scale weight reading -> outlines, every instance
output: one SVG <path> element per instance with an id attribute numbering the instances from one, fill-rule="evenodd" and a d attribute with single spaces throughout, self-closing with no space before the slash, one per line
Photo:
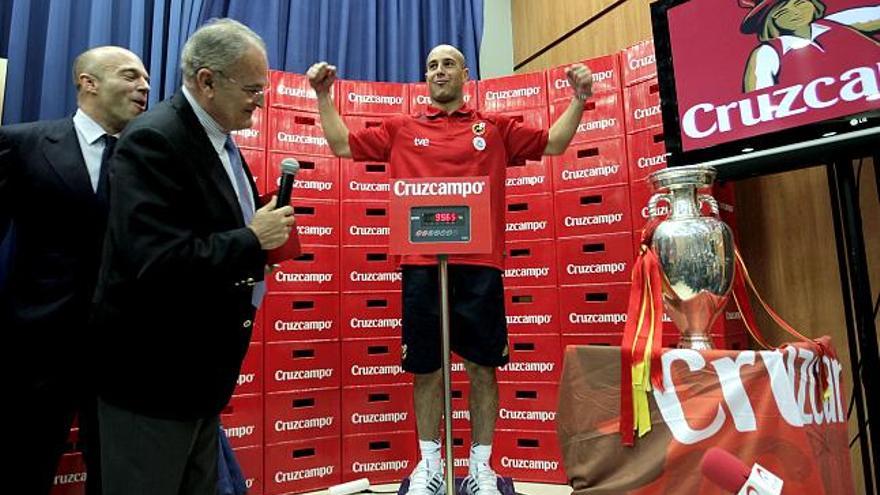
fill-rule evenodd
<path id="1" fill-rule="evenodd" d="M 471 238 L 471 214 L 469 206 L 415 206 L 410 209 L 410 226 L 409 230 L 410 242 L 417 243 L 469 242 Z"/>

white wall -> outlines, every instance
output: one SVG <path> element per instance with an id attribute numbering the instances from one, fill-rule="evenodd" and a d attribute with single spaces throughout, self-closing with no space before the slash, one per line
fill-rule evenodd
<path id="1" fill-rule="evenodd" d="M 510 0 L 484 0 L 484 20 L 483 35 L 480 50 L 480 77 L 486 79 L 513 74 L 513 48 L 511 10 Z"/>

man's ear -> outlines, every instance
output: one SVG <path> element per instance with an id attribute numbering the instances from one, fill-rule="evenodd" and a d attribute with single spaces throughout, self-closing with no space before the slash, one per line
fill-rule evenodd
<path id="1" fill-rule="evenodd" d="M 97 84 L 98 80 L 94 75 L 84 72 L 79 74 L 78 79 L 80 86 L 84 92 L 95 93 L 97 90 Z"/>
<path id="2" fill-rule="evenodd" d="M 215 80 L 213 76 L 213 72 L 207 68 L 202 68 L 197 71 L 195 78 L 197 89 L 201 92 L 206 92 L 213 93 L 214 89 L 214 84 Z"/>
<path id="3" fill-rule="evenodd" d="M 469 70 L 466 66 L 463 71 L 464 77 L 464 81 L 466 82 L 470 80 L 469 71 Z"/>

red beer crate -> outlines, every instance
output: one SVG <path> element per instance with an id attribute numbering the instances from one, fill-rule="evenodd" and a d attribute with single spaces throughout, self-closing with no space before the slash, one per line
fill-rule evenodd
<path id="1" fill-rule="evenodd" d="M 265 419 L 264 428 L 266 444 L 306 440 L 313 438 L 338 436 L 342 430 L 340 426 L 342 422 L 340 400 L 340 390 L 335 388 L 284 392 L 265 394 Z"/>
<path id="2" fill-rule="evenodd" d="M 339 309 L 340 297 L 335 293 L 271 293 L 266 296 L 264 303 L 266 315 L 264 320 L 267 330 L 266 341 L 271 342 L 298 341 L 334 341 L 339 339 L 340 330 Z"/>
<path id="3" fill-rule="evenodd" d="M 302 255 L 294 259 L 282 262 L 280 268 L 272 272 L 268 277 L 267 288 L 269 292 L 331 292 L 339 290 L 339 247 L 333 246 L 302 245 Z"/>
<path id="4" fill-rule="evenodd" d="M 367 339 L 384 338 L 400 338 L 402 322 L 402 296 L 400 291 L 374 291 L 370 292 L 346 292 L 341 295 L 340 323 L 342 327 L 341 336 L 343 340 L 369 338 Z"/>
<path id="5" fill-rule="evenodd" d="M 293 206 L 297 232 L 301 245 L 314 245 L 337 246 L 340 241 L 340 228 L 339 205 L 337 201 L 302 200 L 293 200 Z"/>
<path id="6" fill-rule="evenodd" d="M 334 156 L 321 128 L 320 115 L 313 113 L 275 108 L 269 114 L 269 150 L 280 151 L 291 153 L 296 155 L 301 154 L 332 157 Z"/>
<path id="7" fill-rule="evenodd" d="M 552 178 L 552 157 L 546 157 L 541 160 L 535 161 L 528 160 L 521 163 L 508 163 L 506 171 L 505 195 L 526 195 L 547 193 L 553 191 Z"/>
<path id="8" fill-rule="evenodd" d="M 543 482 L 548 483 L 565 483 L 567 479 L 563 466 L 559 442 L 556 432 L 544 431 L 517 431 L 499 430 L 496 434 L 493 449 L 494 464 L 499 475 L 511 477 L 519 481 Z"/>
<path id="9" fill-rule="evenodd" d="M 408 84 L 383 82 L 347 81 L 338 81 L 338 86 L 341 114 L 345 116 L 354 115 L 403 114 L 408 113 Z"/>
<path id="10" fill-rule="evenodd" d="M 555 191 L 576 190 L 597 187 L 627 184 L 629 180 L 626 154 L 624 150 L 624 141 L 620 138 L 570 145 L 563 154 L 552 158 L 553 166 L 553 182 Z"/>
<path id="11" fill-rule="evenodd" d="M 562 334 L 594 334 L 623 333 L 626 322 L 631 283 L 607 283 L 573 286 L 566 286 L 559 291 L 560 325 Z"/>
<path id="12" fill-rule="evenodd" d="M 390 339 L 378 339 L 346 341 L 342 343 L 341 374 L 342 386 L 346 387 L 371 385 L 408 383 L 410 379 L 402 368 L 401 347 L 400 339 L 392 338 Z"/>
<path id="13" fill-rule="evenodd" d="M 229 440 L 230 445 L 232 448 L 263 445 L 263 399 L 261 394 L 244 395 L 232 396 L 229 403 L 220 414 L 220 422 Z"/>
<path id="14" fill-rule="evenodd" d="M 572 141 L 573 144 L 624 136 L 624 126 L 624 113 L 621 93 L 611 92 L 593 96 L 584 102 L 584 111 Z M 567 108 L 569 103 L 558 102 L 550 105 L 550 113 L 551 121 L 555 122 Z"/>
<path id="15" fill-rule="evenodd" d="M 579 61 L 591 70 L 593 83 L 592 88 L 593 94 L 598 94 L 612 92 L 621 92 L 622 82 L 619 64 L 619 59 L 617 55 L 607 55 L 600 57 Z M 548 94 L 551 102 L 562 100 L 570 100 L 574 94 L 570 86 L 565 70 L 573 64 L 566 64 L 552 68 L 548 72 Z"/>
<path id="16" fill-rule="evenodd" d="M 559 238 L 632 231 L 629 189 L 627 185 L 619 185 L 579 190 L 557 192 L 555 199 L 556 234 Z"/>
<path id="17" fill-rule="evenodd" d="M 343 480 L 348 481 L 360 478 L 367 477 L 372 484 L 391 483 L 396 483 L 409 476 L 419 458 L 417 436 L 415 432 L 385 432 L 360 435 L 343 436 L 342 441 Z"/>
<path id="18" fill-rule="evenodd" d="M 553 196 L 549 193 L 545 194 L 506 197 L 505 236 L 506 241 L 522 241 L 554 238 L 554 225 Z"/>
<path id="19" fill-rule="evenodd" d="M 664 132 L 662 127 L 654 127 L 627 135 L 627 145 L 630 181 L 635 182 L 647 179 L 648 175 L 657 170 L 665 169 L 667 165 L 667 155 L 664 139 Z"/>
<path id="20" fill-rule="evenodd" d="M 557 287 L 510 287 L 504 289 L 506 318 L 509 333 L 514 335 L 519 334 L 559 334 L 560 324 L 558 316 L 558 299 L 559 295 Z"/>
<path id="21" fill-rule="evenodd" d="M 390 169 L 388 163 L 378 162 L 357 162 L 341 158 L 340 163 L 342 182 L 342 202 L 353 201 L 388 201 L 390 197 Z"/>
<path id="22" fill-rule="evenodd" d="M 509 242 L 505 243 L 505 261 L 504 282 L 505 287 L 555 286 L 557 281 L 554 243 L 543 240 L 529 241 Z"/>
<path id="23" fill-rule="evenodd" d="M 527 108 L 546 108 L 548 103 L 545 72 L 535 72 L 533 73 L 521 74 L 483 80 L 478 85 L 478 96 L 481 110 L 499 112 L 515 111 Z"/>
<path id="24" fill-rule="evenodd" d="M 608 234 L 560 239 L 556 242 L 557 252 L 559 285 L 576 285 L 621 282 L 626 282 L 630 281 L 633 260 L 632 241 L 632 234 L 627 232 Z"/>
<path id="25" fill-rule="evenodd" d="M 558 403 L 558 383 L 504 383 L 499 386 L 499 414 L 497 424 L 497 428 L 501 430 L 532 431 L 549 431 L 556 432 L 556 414 Z"/>
<path id="26" fill-rule="evenodd" d="M 390 232 L 389 221 L 388 202 L 377 201 L 363 202 L 353 202 L 347 201 L 342 203 L 340 215 L 341 223 L 344 227 L 341 237 L 343 246 L 388 246 Z"/>
<path id="27" fill-rule="evenodd" d="M 510 363 L 498 369 L 498 381 L 518 383 L 525 382 L 559 382 L 561 367 L 561 356 L 560 337 L 556 335 L 509 335 L 509 341 Z"/>
<path id="28" fill-rule="evenodd" d="M 651 78 L 656 78 L 657 72 L 656 59 L 653 40 L 649 39 L 639 42 L 623 50 L 621 54 L 621 61 L 624 85 L 629 86 Z"/>
<path id="29" fill-rule="evenodd" d="M 266 392 L 276 392 L 293 391 L 320 388 L 338 388 L 340 384 L 340 344 L 336 342 L 286 342 L 265 344 L 265 379 L 264 388 Z"/>
<path id="30" fill-rule="evenodd" d="M 267 167 L 267 186 L 273 190 L 277 190 L 280 185 L 280 165 L 285 158 L 293 158 L 297 160 L 300 166 L 292 191 L 293 205 L 298 204 L 298 200 L 327 200 L 338 201 L 340 197 L 340 182 L 339 159 L 325 156 L 313 156 L 283 152 L 270 152 Z"/>
<path id="31" fill-rule="evenodd" d="M 397 291 L 401 289 L 402 273 L 397 270 L 395 258 L 387 254 L 387 246 L 347 246 L 342 248 L 341 273 L 342 279 L 341 286 L 343 292 L 378 291 Z"/>
<path id="32" fill-rule="evenodd" d="M 300 441 L 268 445 L 264 447 L 265 456 L 264 463 L 264 494 L 275 495 L 310 492 L 341 483 L 341 461 L 339 436 L 334 437 L 316 438 Z"/>
<path id="33" fill-rule="evenodd" d="M 625 97 L 626 129 L 627 134 L 633 133 L 654 127 L 662 126 L 662 116 L 660 106 L 659 84 L 656 79 L 651 79 L 626 88 L 624 92 Z"/>
<path id="34" fill-rule="evenodd" d="M 317 113 L 318 109 L 317 96 L 306 75 L 277 71 L 270 71 L 269 76 L 270 81 L 269 102 L 270 107 L 282 108 Z M 331 97 L 336 103 L 336 84 L 330 89 Z"/>
<path id="35" fill-rule="evenodd" d="M 415 431 L 416 427 L 413 403 L 413 388 L 411 383 L 373 385 L 358 387 L 346 387 L 342 389 L 342 434 L 346 436 L 358 434 L 405 431 Z"/>

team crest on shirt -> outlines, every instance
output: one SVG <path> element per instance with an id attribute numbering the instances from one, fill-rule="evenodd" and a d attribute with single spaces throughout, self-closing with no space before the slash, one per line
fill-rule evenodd
<path id="1" fill-rule="evenodd" d="M 481 121 L 474 124 L 473 123 L 472 129 L 473 133 L 477 136 L 481 136 L 485 133 L 486 127 L 486 123 Z"/>
<path id="2" fill-rule="evenodd" d="M 474 148 L 478 151 L 483 151 L 486 147 L 486 143 L 485 139 L 481 136 L 475 136 L 473 139 L 473 144 Z"/>

